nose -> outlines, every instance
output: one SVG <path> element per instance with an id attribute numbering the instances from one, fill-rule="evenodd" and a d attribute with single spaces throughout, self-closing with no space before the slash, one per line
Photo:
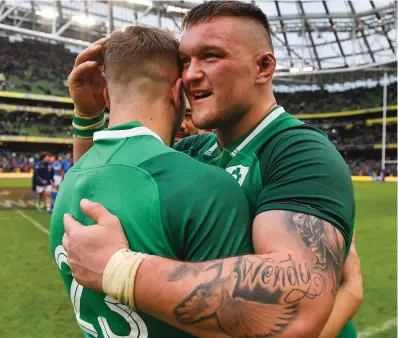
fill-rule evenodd
<path id="1" fill-rule="evenodd" d="M 192 59 L 188 66 L 183 70 L 183 78 L 184 84 L 186 88 L 189 88 L 189 85 L 193 82 L 199 81 L 203 79 L 204 75 L 201 65 L 200 61 L 193 59 Z"/>

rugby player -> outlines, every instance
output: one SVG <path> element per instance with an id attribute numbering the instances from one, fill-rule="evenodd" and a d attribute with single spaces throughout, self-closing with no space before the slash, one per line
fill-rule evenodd
<path id="1" fill-rule="evenodd" d="M 58 155 L 56 161 L 54 157 L 54 159 L 52 163 L 53 173 L 53 186 L 51 196 L 52 203 L 54 204 L 62 179 L 63 175 L 62 162 L 63 159 L 61 155 Z"/>
<path id="2" fill-rule="evenodd" d="M 42 152 L 40 155 L 40 160 L 35 164 L 33 177 L 34 187 L 36 192 L 36 196 L 37 200 L 36 205 L 38 211 L 42 212 L 45 207 L 48 212 L 51 212 L 52 208 L 51 199 L 51 195 L 53 180 L 53 173 L 51 161 L 51 154 L 48 152 Z"/>
<path id="3" fill-rule="evenodd" d="M 134 290 L 129 289 L 130 305 L 133 301 L 136 309 L 146 312 L 198 336 L 233 337 L 256 337 L 269 336 L 292 337 L 334 337 L 357 311 L 362 297 L 362 283 L 357 255 L 353 246 L 350 276 L 342 281 L 343 263 L 349 251 L 353 233 L 355 206 L 352 184 L 348 168 L 333 145 L 322 132 L 295 119 L 276 103 L 272 90 L 272 78 L 276 66 L 267 18 L 256 6 L 235 1 L 210 1 L 193 8 L 184 19 L 180 51 L 183 67 L 182 78 L 192 108 L 193 122 L 200 129 L 216 129 L 216 135 L 199 135 L 182 140 L 175 148 L 203 162 L 222 167 L 236 179 L 246 194 L 254 216 L 253 227 L 253 242 L 255 255 L 236 257 L 201 264 L 185 263 L 150 255 L 142 261 L 136 274 L 122 278 L 111 279 L 132 264 L 139 264 L 133 259 L 119 260 L 118 250 L 122 247 L 117 225 L 103 220 L 109 213 L 97 204 L 83 205 L 85 212 L 106 229 L 112 228 L 115 236 L 93 236 L 101 227 L 85 233 L 78 223 L 68 216 L 65 221 L 65 240 L 75 278 L 87 287 L 97 290 L 104 290 L 117 298 L 117 290 L 126 290 L 126 285 L 134 284 Z M 84 64 L 84 59 L 100 54 L 101 48 L 96 45 L 81 54 L 75 71 Z M 91 139 L 77 140 L 74 148 L 77 159 L 91 144 Z M 355 330 L 350 322 L 339 336 L 343 337 L 355 337 Z M 81 91 L 72 96 L 75 102 L 88 102 Z M 210 280 L 206 267 L 219 267 Z M 97 111 L 93 104 L 85 113 L 90 114 Z"/>
<path id="4" fill-rule="evenodd" d="M 51 249 L 73 304 L 77 321 L 87 337 L 190 337 L 187 333 L 147 314 L 137 314 L 105 294 L 85 289 L 73 279 L 62 242 L 64 232 L 63 217 L 65 213 L 70 213 L 77 219 L 87 225 L 93 224 L 80 210 L 79 202 L 83 197 L 101 203 L 121 218 L 127 239 L 122 244 L 146 254 L 162 256 L 185 261 L 200 261 L 244 254 L 252 252 L 251 231 L 251 221 L 248 204 L 244 194 L 237 183 L 223 169 L 199 163 L 193 159 L 169 147 L 181 124 L 185 109 L 179 69 L 178 42 L 171 34 L 159 29 L 140 26 L 129 26 L 122 31 L 115 31 L 108 40 L 105 55 L 106 83 L 105 96 L 107 105 L 110 109 L 109 128 L 95 134 L 94 145 L 66 174 L 57 197 L 51 222 L 50 237 Z M 74 117 L 74 125 L 78 126 L 85 119 L 80 116 L 80 120 Z M 103 116 L 97 119 L 104 124 Z M 214 188 L 213 179 L 218 184 Z M 123 252 L 122 257 L 130 254 Z M 142 260 L 146 255 L 140 254 Z"/>

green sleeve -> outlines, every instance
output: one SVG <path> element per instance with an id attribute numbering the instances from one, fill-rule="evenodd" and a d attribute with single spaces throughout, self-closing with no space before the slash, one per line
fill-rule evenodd
<path id="1" fill-rule="evenodd" d="M 169 239 L 180 260 L 199 261 L 220 258 L 253 252 L 251 241 L 251 222 L 248 203 L 240 187 L 233 178 L 222 169 L 200 163 L 183 154 L 177 152 L 159 156 L 142 164 L 141 167 L 152 175 L 158 186 L 162 212 L 163 222 Z"/>
<path id="2" fill-rule="evenodd" d="M 192 136 L 191 136 L 184 138 L 177 143 L 173 145 L 173 149 L 177 151 L 185 153 L 193 157 L 195 156 L 197 151 L 201 149 L 201 143 L 202 145 L 204 140 L 205 141 L 211 137 L 210 134 L 200 134 Z"/>
<path id="3" fill-rule="evenodd" d="M 287 210 L 314 215 L 331 223 L 342 233 L 348 248 L 352 238 L 355 208 L 353 186 L 348 167 L 332 143 L 328 140 L 326 136 L 314 130 L 304 129 L 293 129 L 284 132 L 272 140 L 272 144 L 267 147 L 268 152 L 264 151 L 260 157 L 260 164 L 263 174 L 263 189 L 258 199 L 256 214 L 270 210 Z"/>
<path id="4" fill-rule="evenodd" d="M 195 136 L 190 136 L 182 139 L 173 145 L 173 149 L 177 151 L 181 151 L 182 152 L 187 150 L 191 147 L 193 142 L 195 138 Z"/>

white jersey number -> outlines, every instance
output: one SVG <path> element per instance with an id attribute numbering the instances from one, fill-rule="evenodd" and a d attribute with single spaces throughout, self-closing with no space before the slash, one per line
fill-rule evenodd
<path id="1" fill-rule="evenodd" d="M 148 338 L 148 333 L 147 328 L 144 322 L 138 314 L 134 311 L 116 301 L 115 299 L 107 295 L 104 300 L 106 305 L 113 311 L 117 313 L 124 318 L 129 325 L 131 330 L 128 336 L 121 336 L 114 334 L 111 330 L 107 320 L 103 317 L 98 317 L 97 319 L 100 326 L 103 337 L 112 338 Z M 70 296 L 78 324 L 83 331 L 94 337 L 98 337 L 98 333 L 92 324 L 85 321 L 80 318 L 80 304 L 82 295 L 84 288 L 74 279 L 73 279 L 70 290 Z M 55 249 L 55 259 L 60 270 L 63 262 L 69 266 L 67 260 L 67 254 L 61 244 Z"/>

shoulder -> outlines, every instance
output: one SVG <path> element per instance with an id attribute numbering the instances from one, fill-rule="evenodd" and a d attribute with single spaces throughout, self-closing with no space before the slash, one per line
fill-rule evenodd
<path id="1" fill-rule="evenodd" d="M 258 200 L 257 214 L 269 210 L 282 209 L 310 214 L 322 218 L 339 228 L 347 242 L 352 232 L 353 222 L 355 211 L 355 204 L 352 180 L 347 165 L 333 144 L 326 135 L 314 128 L 303 125 L 303 127 L 286 130 L 278 135 L 259 153 L 260 166 L 263 183 L 263 188 Z"/>
<path id="2" fill-rule="evenodd" d="M 183 195 L 189 192 L 187 191 L 209 189 L 209 193 L 215 193 L 219 190 L 231 187 L 234 190 L 241 191 L 240 187 L 232 177 L 224 170 L 218 167 L 205 164 L 198 161 L 181 152 L 172 151 L 152 158 L 140 165 L 140 167 L 152 175 L 155 180 L 171 186 L 175 186 L 184 187 L 184 191 L 180 190 Z"/>
<path id="3" fill-rule="evenodd" d="M 278 134 L 267 144 L 262 147 L 258 153 L 262 173 L 266 175 L 268 171 L 277 166 L 288 166 L 294 164 L 301 164 L 301 169 L 305 166 L 311 171 L 311 164 L 330 172 L 337 176 L 350 178 L 348 167 L 344 160 L 334 145 L 322 131 L 312 126 L 304 124 L 300 126 L 285 130 Z"/>

